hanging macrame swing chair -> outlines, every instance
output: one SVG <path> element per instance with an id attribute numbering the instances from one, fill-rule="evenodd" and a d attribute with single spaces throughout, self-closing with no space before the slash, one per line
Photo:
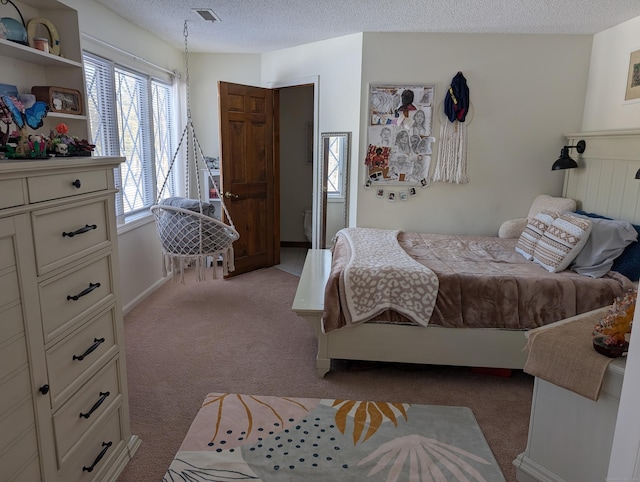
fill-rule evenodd
<path id="1" fill-rule="evenodd" d="M 150 208 L 154 216 L 157 230 L 162 246 L 164 276 L 173 271 L 174 280 L 179 273 L 180 281 L 184 284 L 184 268 L 195 263 L 196 278 L 199 282 L 205 279 L 205 270 L 211 258 L 213 266 L 213 278 L 216 279 L 216 264 L 221 261 L 224 276 L 235 269 L 234 262 L 233 244 L 239 237 L 211 171 L 204 158 L 204 154 L 196 136 L 191 116 L 189 84 L 188 51 L 188 30 L 186 20 L 184 26 L 185 50 L 185 79 L 187 102 L 187 118 L 185 127 L 161 188 L 155 205 Z M 191 159 L 193 164 L 193 174 L 197 187 L 198 199 L 189 199 L 172 197 L 161 199 L 169 179 L 175 162 L 186 140 L 186 160 L 185 179 L 187 196 L 190 191 L 190 178 L 189 165 Z M 210 185 L 214 189 L 229 225 L 205 213 L 209 205 L 203 205 L 199 173 L 201 169 L 206 169 Z"/>

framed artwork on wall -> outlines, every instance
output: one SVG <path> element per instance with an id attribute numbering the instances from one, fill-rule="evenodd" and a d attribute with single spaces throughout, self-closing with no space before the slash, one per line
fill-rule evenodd
<path id="1" fill-rule="evenodd" d="M 640 99 L 640 49 L 631 52 L 630 56 L 627 80 L 625 95 L 625 101 Z"/>
<path id="2" fill-rule="evenodd" d="M 421 179 L 427 178 L 432 154 L 431 144 L 435 140 L 432 136 L 433 111 L 435 92 L 435 84 L 371 84 L 369 90 L 368 133 L 368 146 L 364 161 L 368 169 L 368 177 L 372 182 L 419 183 Z"/>

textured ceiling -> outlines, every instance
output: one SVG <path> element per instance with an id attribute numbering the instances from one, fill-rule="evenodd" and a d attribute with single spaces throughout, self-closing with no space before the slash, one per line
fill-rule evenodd
<path id="1" fill-rule="evenodd" d="M 181 50 L 184 46 L 184 20 L 188 21 L 189 51 L 197 52 L 261 53 L 359 32 L 450 32 L 489 33 L 594 34 L 640 15 L 640 0 L 96 0 L 101 4 L 144 29 L 150 31 Z M 222 21 L 213 23 L 205 21 L 193 12 L 192 8 L 211 8 Z"/>

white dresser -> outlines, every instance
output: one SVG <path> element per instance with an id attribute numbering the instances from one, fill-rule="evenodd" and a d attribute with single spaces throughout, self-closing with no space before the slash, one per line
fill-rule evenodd
<path id="1" fill-rule="evenodd" d="M 33 161 L 0 161 L 0 473 L 6 481 L 115 481 L 141 442 L 130 431 L 128 409 L 122 315 L 120 300 L 116 225 L 115 221 L 113 168 L 122 162 L 122 158 L 59 158 Z"/>

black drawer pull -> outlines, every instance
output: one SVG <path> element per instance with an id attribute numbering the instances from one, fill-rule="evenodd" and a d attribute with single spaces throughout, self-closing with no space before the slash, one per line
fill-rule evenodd
<path id="1" fill-rule="evenodd" d="M 99 463 L 106 453 L 111 446 L 113 442 L 109 442 L 107 443 L 103 442 L 102 444 L 103 448 L 94 461 L 90 467 L 83 466 L 83 471 L 90 472 L 92 472 L 97 464 Z"/>
<path id="2" fill-rule="evenodd" d="M 67 301 L 71 300 L 76 301 L 80 299 L 82 297 L 88 294 L 94 290 L 100 287 L 102 285 L 99 283 L 89 283 L 89 287 L 84 290 L 78 294 L 73 296 L 69 295 L 67 297 Z"/>
<path id="3" fill-rule="evenodd" d="M 77 360 L 81 361 L 87 356 L 97 349 L 99 345 L 105 342 L 105 338 L 101 338 L 99 339 L 95 338 L 94 341 L 93 345 L 92 345 L 81 355 L 73 355 L 73 360 Z"/>
<path id="4" fill-rule="evenodd" d="M 81 186 L 81 181 L 79 179 L 75 179 L 71 184 L 75 187 L 79 189 Z"/>
<path id="5" fill-rule="evenodd" d="M 92 407 L 87 413 L 81 413 L 78 415 L 82 418 L 88 419 L 95 410 L 97 410 L 110 394 L 110 392 L 100 392 L 100 397 Z"/>
<path id="6" fill-rule="evenodd" d="M 92 230 L 97 229 L 97 225 L 93 224 L 94 225 L 90 225 L 86 224 L 85 227 L 79 229 L 73 232 L 63 232 L 62 235 L 64 237 L 73 237 L 76 235 L 82 234 Z"/>
<path id="7" fill-rule="evenodd" d="M 48 384 L 46 384 L 39 388 L 39 392 L 44 395 L 45 395 L 49 392 L 50 388 Z"/>

